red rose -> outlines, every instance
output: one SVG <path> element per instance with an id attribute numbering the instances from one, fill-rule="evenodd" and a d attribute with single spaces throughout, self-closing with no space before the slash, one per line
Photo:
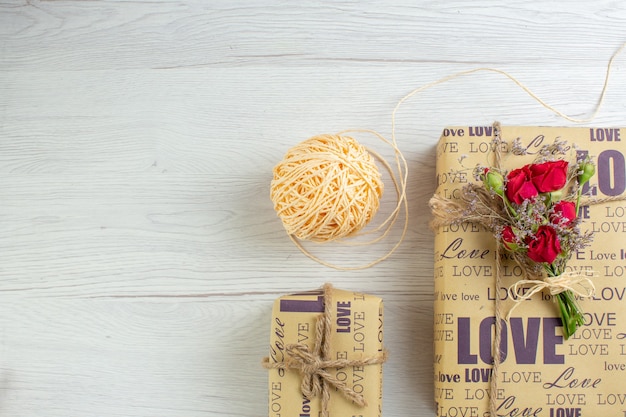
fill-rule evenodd
<path id="1" fill-rule="evenodd" d="M 532 180 L 532 174 L 528 164 L 523 167 L 512 171 L 507 175 L 506 192 L 506 196 L 510 202 L 511 201 L 517 204 L 521 204 L 525 200 L 534 197 L 538 195 L 538 191 Z"/>
<path id="2" fill-rule="evenodd" d="M 575 203 L 568 201 L 560 201 L 554 205 L 554 210 L 553 214 L 551 218 L 552 223 L 559 224 L 568 225 L 575 220 L 577 215 L 576 210 Z"/>
<path id="3" fill-rule="evenodd" d="M 567 179 L 568 161 L 559 160 L 557 161 L 552 161 L 539 164 L 532 164 L 529 168 L 531 172 L 532 181 L 537 190 L 541 193 L 546 192 L 550 192 L 558 190 L 565 186 Z"/>
<path id="4" fill-rule="evenodd" d="M 503 244 L 506 249 L 514 251 L 518 248 L 518 240 L 511 226 L 506 225 L 502 231 L 502 238 Z"/>
<path id="5" fill-rule="evenodd" d="M 541 225 L 538 229 L 535 235 L 528 240 L 528 250 L 527 254 L 529 258 L 536 262 L 541 262 L 552 263 L 561 251 L 560 243 L 556 232 L 554 228 L 548 225 Z"/>

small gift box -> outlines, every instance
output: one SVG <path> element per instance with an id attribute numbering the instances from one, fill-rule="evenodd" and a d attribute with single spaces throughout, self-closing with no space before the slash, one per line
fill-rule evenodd
<path id="1" fill-rule="evenodd" d="M 383 347 L 383 304 L 380 298 L 366 294 L 336 289 L 327 283 L 322 289 L 280 297 L 274 304 L 270 337 L 270 354 L 263 362 L 269 373 L 269 416 L 328 416 L 332 417 L 355 416 L 372 417 L 381 415 L 382 403 L 382 364 L 386 359 L 386 353 Z"/>
<path id="2" fill-rule="evenodd" d="M 445 128 L 437 148 L 437 192 L 431 203 L 436 221 L 434 272 L 435 291 L 434 304 L 435 396 L 437 416 L 544 416 L 548 417 L 622 415 L 626 412 L 626 393 L 623 382 L 626 372 L 626 256 L 623 236 L 626 231 L 626 165 L 625 129 L 605 128 L 504 127 L 497 125 Z M 503 217 L 512 220 L 513 227 L 495 225 L 491 220 Z M 568 290 L 571 303 L 559 300 Z M 564 182 L 573 185 L 574 192 L 568 194 Z M 567 310 L 575 304 L 581 309 Z"/>

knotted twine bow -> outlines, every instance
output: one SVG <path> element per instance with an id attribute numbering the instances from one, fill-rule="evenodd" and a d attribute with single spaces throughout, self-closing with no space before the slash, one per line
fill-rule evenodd
<path id="1" fill-rule="evenodd" d="M 600 276 L 594 271 L 567 271 L 560 275 L 555 277 L 546 277 L 542 280 L 530 280 L 526 279 L 518 281 L 509 287 L 509 292 L 515 303 L 508 313 L 506 319 L 508 321 L 512 313 L 520 304 L 523 301 L 531 299 L 536 294 L 548 288 L 550 294 L 554 296 L 566 291 L 570 291 L 575 294 L 583 298 L 589 298 L 593 296 L 595 292 L 595 286 L 593 282 L 587 274 L 591 273 L 593 277 Z M 519 291 L 523 288 L 528 289 L 520 295 Z M 532 285 L 526 288 L 525 285 Z"/>
<path id="2" fill-rule="evenodd" d="M 267 369 L 297 369 L 302 376 L 301 391 L 304 397 L 310 400 L 317 396 L 321 396 L 321 417 L 329 417 L 329 408 L 331 387 L 342 393 L 344 397 L 361 407 L 367 406 L 367 401 L 363 395 L 356 392 L 344 382 L 339 379 L 327 370 L 353 366 L 361 366 L 385 363 L 388 351 L 384 350 L 377 355 L 356 359 L 329 359 L 332 352 L 330 344 L 332 325 L 332 284 L 325 284 L 323 288 L 324 292 L 324 313 L 317 317 L 313 349 L 311 350 L 308 345 L 302 343 L 288 344 L 285 348 L 286 355 L 284 362 L 271 362 L 269 357 L 263 358 L 263 366 Z"/>

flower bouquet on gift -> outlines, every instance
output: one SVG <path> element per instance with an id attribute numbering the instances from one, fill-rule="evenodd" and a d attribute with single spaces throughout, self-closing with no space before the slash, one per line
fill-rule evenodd
<path id="1" fill-rule="evenodd" d="M 592 233 L 580 231 L 578 214 L 583 187 L 595 173 L 595 167 L 588 157 L 578 158 L 573 163 L 560 158 L 572 149 L 557 141 L 553 144 L 544 146 L 533 163 L 506 172 L 494 167 L 476 167 L 475 176 L 482 186 L 474 187 L 473 197 L 468 200 L 468 209 L 487 217 L 490 228 L 502 246 L 534 279 L 520 281 L 512 287 L 512 297 L 525 299 L 546 288 L 550 289 L 558 305 L 566 339 L 573 335 L 577 328 L 584 324 L 584 316 L 576 300 L 576 295 L 591 296 L 594 287 L 589 278 L 566 272 L 566 265 L 572 254 L 591 243 Z M 532 285 L 522 297 L 518 292 L 524 284 Z M 519 154 L 524 150 L 514 141 L 512 152 Z M 585 295 L 574 287 L 586 284 L 588 290 Z M 502 146 L 499 142 L 493 146 Z"/>

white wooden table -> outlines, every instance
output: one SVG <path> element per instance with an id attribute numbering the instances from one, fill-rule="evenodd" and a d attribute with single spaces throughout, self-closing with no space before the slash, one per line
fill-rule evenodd
<path id="1" fill-rule="evenodd" d="M 572 125 L 537 104 L 510 81 L 495 73 L 477 73 L 431 88 L 407 101 L 397 115 L 397 141 L 409 162 L 408 200 L 410 220 L 407 238 L 391 259 L 364 271 L 339 271 L 316 264 L 301 254 L 287 238 L 268 198 L 272 169 L 288 148 L 315 134 L 364 127 L 390 135 L 392 108 L 410 90 L 458 71 L 487 66 L 508 71 L 550 103 L 569 115 L 586 116 L 596 103 L 609 57 L 626 39 L 626 4 L 618 1 L 536 2 L 496 1 L 463 2 L 177 1 L 79 1 L 4 0 L 0 2 L 0 415 L 14 417 L 120 416 L 131 417 L 267 416 L 267 380 L 259 361 L 267 352 L 272 301 L 281 294 L 315 288 L 328 281 L 339 287 L 382 295 L 386 308 L 385 339 L 392 356 L 385 366 L 384 409 L 387 416 L 433 416 L 432 360 L 432 239 L 427 202 L 434 189 L 434 146 L 445 125 L 489 124 L 496 119 L 505 124 Z M 616 60 L 606 100 L 593 126 L 626 125 L 626 55 Z M 313 247 L 318 255 L 343 264 L 372 260 L 391 247 L 400 230 L 396 228 L 391 239 L 373 247 Z M 393 152 L 369 136 L 356 137 L 389 157 Z M 394 193 L 385 194 L 381 217 L 394 205 Z"/>

